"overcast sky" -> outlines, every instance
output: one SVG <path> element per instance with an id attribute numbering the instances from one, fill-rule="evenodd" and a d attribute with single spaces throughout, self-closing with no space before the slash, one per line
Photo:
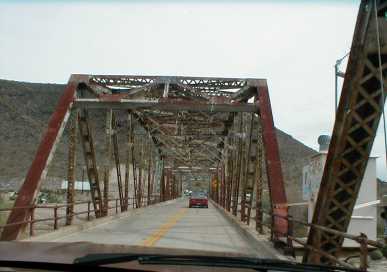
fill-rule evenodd
<path id="1" fill-rule="evenodd" d="M 71 73 L 175 75 L 267 78 L 269 87 L 276 126 L 312 148 L 318 149 L 317 140 L 318 135 L 331 133 L 334 120 L 334 62 L 349 51 L 355 23 L 359 1 L 344 0 L 338 1 L 220 1 L 89 1 L 0 1 L 0 78 L 34 82 L 65 83 Z M 378 156 L 378 175 L 385 179 L 387 175 L 384 157 L 383 131 L 379 129 L 372 155 Z"/>

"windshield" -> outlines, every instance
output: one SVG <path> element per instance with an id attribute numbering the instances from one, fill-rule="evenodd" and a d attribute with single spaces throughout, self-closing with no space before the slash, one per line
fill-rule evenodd
<path id="1" fill-rule="evenodd" d="M 205 198 L 207 197 L 206 193 L 202 192 L 193 192 L 191 196 L 193 198 Z"/>
<path id="2" fill-rule="evenodd" d="M 292 269 L 302 264 L 309 264 L 366 269 L 373 265 L 368 252 L 382 257 L 384 250 L 385 190 L 386 167 L 371 152 L 384 153 L 379 125 L 384 107 L 383 87 L 385 81 L 387 26 L 385 1 L 232 1 L 226 0 L 194 1 L 146 0 L 34 1 L 0 1 L 0 261 L 33 261 L 88 265 L 119 263 L 116 254 L 131 268 L 153 270 L 165 266 L 213 266 L 222 269 Z"/>

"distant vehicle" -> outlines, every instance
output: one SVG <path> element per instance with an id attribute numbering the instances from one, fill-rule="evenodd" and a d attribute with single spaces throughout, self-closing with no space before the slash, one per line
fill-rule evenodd
<path id="1" fill-rule="evenodd" d="M 14 192 L 10 193 L 9 201 L 10 200 L 16 200 L 16 199 L 18 195 L 18 193 L 17 192 Z"/>
<path id="2" fill-rule="evenodd" d="M 246 202 L 250 202 L 251 198 L 251 194 L 249 193 L 247 193 L 246 196 Z"/>
<path id="3" fill-rule="evenodd" d="M 189 208 L 196 207 L 203 207 L 208 208 L 208 198 L 206 193 L 204 192 L 192 192 L 192 195 L 190 196 L 189 203 Z"/>
<path id="4" fill-rule="evenodd" d="M 44 204 L 48 203 L 48 195 L 45 193 L 39 193 L 37 202 L 39 203 L 37 204 Z"/>
<path id="5" fill-rule="evenodd" d="M 192 192 L 193 191 L 191 191 L 187 189 L 187 190 L 184 191 L 184 195 L 187 196 L 191 196 Z"/>

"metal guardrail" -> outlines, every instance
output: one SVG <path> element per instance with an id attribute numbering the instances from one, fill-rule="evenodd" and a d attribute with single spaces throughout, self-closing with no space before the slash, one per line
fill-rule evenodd
<path id="1" fill-rule="evenodd" d="M 263 230 L 262 226 L 266 226 L 271 232 L 271 238 L 273 242 L 281 242 L 280 237 L 287 239 L 285 243 L 288 251 L 295 257 L 293 242 L 297 243 L 303 246 L 304 249 L 308 250 L 320 255 L 341 266 L 354 269 L 354 266 L 340 259 L 336 256 L 309 245 L 304 241 L 293 235 L 294 224 L 298 224 L 314 229 L 319 236 L 321 232 L 330 233 L 359 243 L 360 261 L 359 269 L 362 271 L 367 271 L 368 267 L 368 246 L 379 248 L 383 248 L 385 246 L 383 243 L 369 239 L 363 232 L 358 235 L 355 235 L 339 231 L 323 226 L 310 223 L 297 219 L 290 215 L 285 216 L 274 213 L 270 211 L 266 211 L 262 209 L 261 214 L 267 214 L 271 219 L 271 223 L 264 223 L 263 221 L 262 215 L 258 219 L 255 215 L 248 218 L 243 218 L 242 223 L 249 225 L 250 219 L 255 220 L 257 233 L 263 234 Z M 273 222 L 274 222 L 275 218 L 288 221 L 288 228 L 287 233 L 279 233 L 275 230 Z M 225 208 L 215 199 L 214 201 L 221 207 Z M 239 208 L 241 203 L 237 203 Z M 238 209 L 236 210 L 239 212 L 242 210 Z"/>
<path id="2" fill-rule="evenodd" d="M 290 215 L 286 216 L 279 215 L 268 211 L 261 211 L 270 216 L 273 222 L 274 217 L 280 218 L 288 221 L 289 225 L 288 232 L 286 233 L 273 233 L 274 229 L 271 224 L 261 223 L 270 229 L 272 233 L 271 237 L 276 237 L 281 236 L 287 238 L 287 246 L 293 249 L 293 241 L 303 246 L 307 250 L 309 250 L 321 255 L 321 256 L 325 257 L 331 261 L 340 265 L 344 267 L 353 268 L 353 266 L 341 260 L 336 256 L 323 251 L 315 247 L 309 245 L 305 242 L 298 238 L 293 236 L 293 223 L 296 223 L 314 229 L 318 236 L 319 236 L 321 232 L 325 232 L 339 236 L 359 243 L 360 263 L 359 269 L 363 271 L 367 271 L 368 265 L 368 246 L 372 246 L 378 248 L 383 248 L 384 244 L 377 241 L 372 240 L 368 239 L 367 235 L 363 233 L 356 235 L 350 234 L 332 229 L 327 227 L 307 222 L 294 218 Z"/>
<path id="3" fill-rule="evenodd" d="M 71 216 L 72 217 L 78 215 L 87 214 L 87 221 L 93 220 L 91 215 L 95 210 L 91 208 L 93 202 L 89 201 L 80 201 L 72 203 L 68 203 L 48 205 L 40 205 L 22 206 L 10 208 L 4 208 L 0 209 L 0 212 L 9 212 L 16 209 L 30 209 L 30 219 L 14 223 L 4 224 L 6 225 L 0 225 L 0 230 L 4 229 L 5 227 L 18 225 L 25 224 L 29 225 L 29 229 L 28 233 L 29 237 L 35 236 L 35 223 L 42 222 L 53 221 L 53 230 L 57 230 L 60 226 L 59 221 L 62 219 L 66 219 Z M 70 214 L 62 215 L 58 215 L 58 210 L 72 206 L 77 206 L 87 204 L 87 210 L 77 212 L 73 212 Z M 161 202 L 160 195 L 155 195 L 151 197 L 149 203 L 147 196 L 142 197 L 140 206 L 138 204 L 138 208 L 147 206 L 155 204 Z M 35 219 L 35 209 L 53 209 L 53 217 Z M 115 209 L 115 214 L 119 214 L 121 207 L 119 198 L 108 199 L 108 203 L 115 203 L 107 208 L 109 210 Z M 129 197 L 125 203 L 128 203 L 128 209 L 131 205 L 132 209 L 137 208 L 134 197 Z M 69 225 L 65 223 L 64 226 Z"/>

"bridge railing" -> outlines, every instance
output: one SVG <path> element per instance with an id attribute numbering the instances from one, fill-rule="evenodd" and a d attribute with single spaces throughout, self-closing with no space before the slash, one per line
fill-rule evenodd
<path id="1" fill-rule="evenodd" d="M 329 233 L 347 239 L 357 242 L 359 245 L 359 252 L 360 260 L 359 269 L 363 271 L 367 271 L 368 265 L 368 246 L 379 248 L 383 248 L 384 244 L 374 240 L 368 239 L 367 235 L 363 233 L 358 234 L 360 235 L 355 235 L 333 229 L 323 226 L 311 223 L 306 222 L 302 220 L 297 219 L 290 215 L 286 216 L 279 215 L 268 211 L 263 211 L 261 212 L 270 216 L 272 222 L 276 218 L 281 218 L 288 221 L 289 225 L 288 232 L 286 233 L 274 233 L 275 231 L 271 223 L 266 223 L 262 222 L 262 224 L 270 229 L 272 233 L 271 237 L 287 237 L 286 244 L 288 249 L 292 249 L 292 253 L 294 254 L 293 242 L 297 243 L 303 246 L 305 250 L 313 251 L 313 252 L 322 256 L 328 259 L 333 263 L 349 268 L 353 268 L 353 266 L 345 261 L 341 260 L 336 256 L 327 252 L 323 251 L 319 249 L 321 247 L 315 247 L 308 245 L 306 241 L 296 237 L 293 234 L 294 224 L 299 224 L 306 227 L 313 228 L 318 235 L 317 240 L 323 231 L 324 232 Z"/>
<path id="2" fill-rule="evenodd" d="M 355 235 L 333 229 L 327 227 L 306 222 L 302 220 L 295 218 L 291 215 L 283 216 L 261 208 L 257 212 L 255 205 L 248 206 L 248 208 L 256 211 L 255 213 L 248 213 L 243 216 L 240 212 L 242 211 L 240 202 L 238 200 L 237 210 L 237 214 L 233 214 L 236 218 L 240 217 L 240 222 L 250 225 L 251 222 L 255 222 L 255 228 L 258 233 L 264 234 L 264 230 L 263 226 L 267 227 L 271 233 L 271 239 L 275 246 L 282 245 L 286 253 L 293 255 L 295 258 L 295 249 L 293 245 L 293 242 L 302 246 L 304 250 L 308 250 L 318 254 L 323 257 L 340 266 L 354 269 L 354 266 L 332 254 L 321 250 L 317 247 L 310 246 L 301 238 L 294 235 L 295 224 L 314 229 L 319 236 L 324 232 L 339 236 L 357 242 L 359 245 L 360 260 L 359 269 L 363 271 L 367 271 L 368 265 L 368 245 L 377 248 L 383 248 L 384 244 L 380 242 L 369 239 L 366 234 L 362 233 Z M 279 219 L 288 221 L 287 233 L 279 233 L 274 226 L 274 219 Z M 215 199 L 214 202 L 221 207 L 229 212 L 232 212 L 227 207 Z M 263 214 L 267 215 L 264 219 Z M 231 202 L 236 201 L 232 199 Z M 266 220 L 267 217 L 270 220 Z"/>
<path id="3" fill-rule="evenodd" d="M 26 225 L 24 233 L 28 237 L 36 236 L 36 227 L 37 223 L 47 222 L 52 224 L 51 230 L 56 230 L 61 227 L 74 224 L 71 220 L 67 220 L 71 217 L 80 216 L 84 215 L 83 220 L 89 221 L 96 218 L 93 214 L 95 211 L 93 207 L 92 201 L 79 201 L 71 203 L 43 204 L 39 204 L 28 206 L 22 206 L 10 208 L 4 208 L 0 209 L 0 213 L 8 213 L 16 209 L 30 209 L 30 216 L 28 220 L 0 225 L 0 232 L 6 227 L 20 225 Z M 124 203 L 128 203 L 128 208 L 136 209 L 138 207 L 143 207 L 161 202 L 160 195 L 153 195 L 149 200 L 147 196 L 142 196 L 141 203 L 137 203 L 134 197 L 124 198 Z M 113 198 L 108 200 L 109 205 L 107 208 L 109 215 L 116 214 L 122 211 L 127 211 L 127 209 L 122 209 L 119 198 Z M 47 209 L 51 210 L 50 215 L 42 218 L 36 218 L 37 213 L 36 209 Z M 74 211 L 69 214 L 66 210 L 69 207 L 74 207 Z M 76 207 L 81 208 L 77 211 L 75 211 Z"/>

